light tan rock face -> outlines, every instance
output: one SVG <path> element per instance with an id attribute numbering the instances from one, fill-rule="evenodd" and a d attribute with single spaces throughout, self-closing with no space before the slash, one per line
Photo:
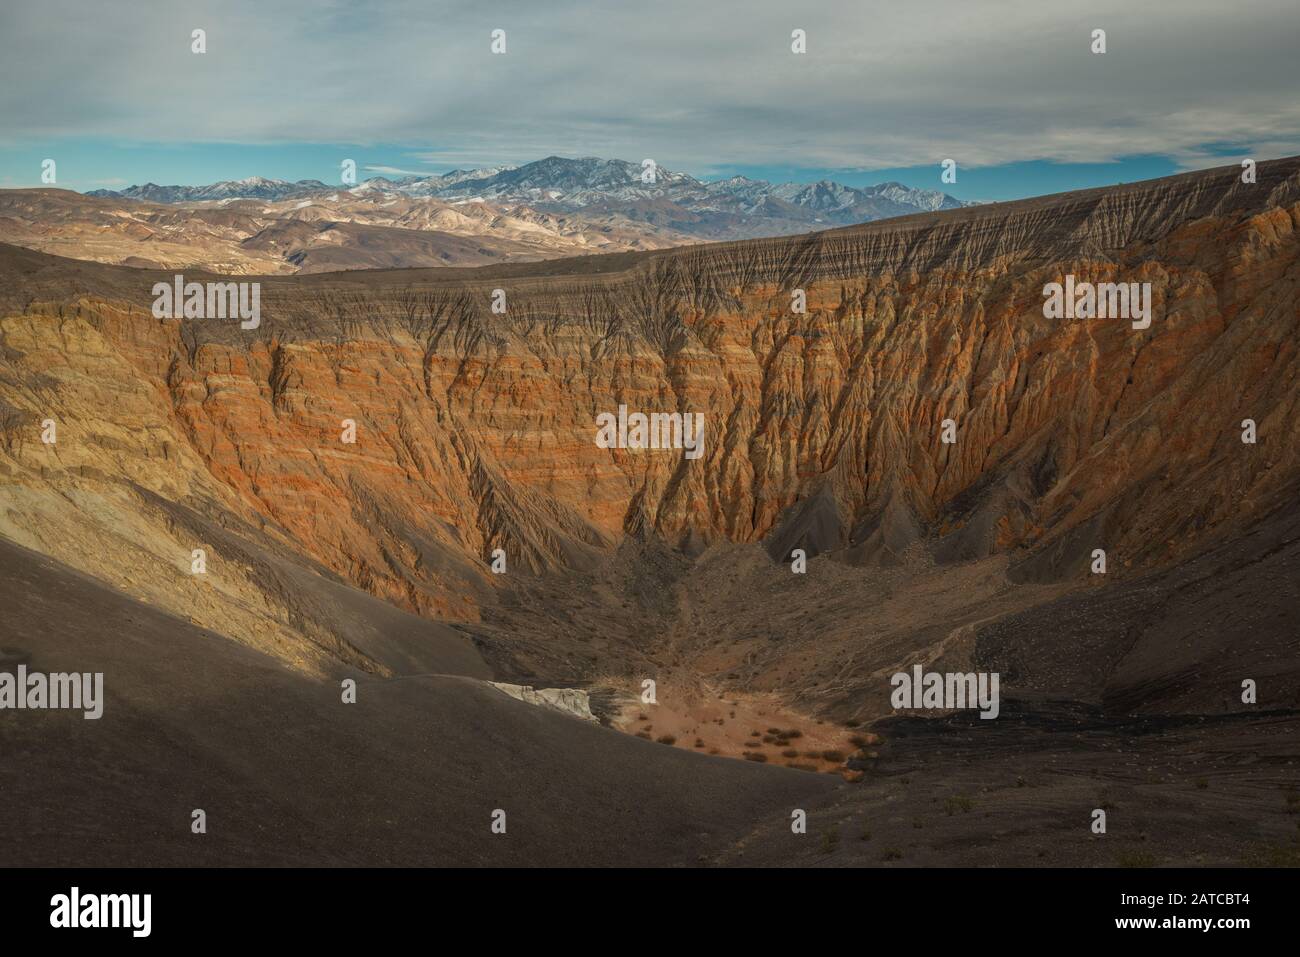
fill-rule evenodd
<path id="1" fill-rule="evenodd" d="M 1086 573 L 1093 548 L 1105 548 L 1112 573 L 1159 566 L 1245 526 L 1295 493 L 1298 480 L 1300 159 L 1263 164 L 1253 186 L 1229 170 L 788 238 L 478 270 L 417 270 L 263 279 L 263 321 L 254 331 L 223 320 L 154 320 L 149 311 L 151 285 L 167 274 L 69 262 L 6 246 L 0 258 L 4 308 L 0 396 L 0 533 L 176 606 L 176 588 L 160 582 L 160 568 L 184 587 L 195 534 L 160 503 L 174 503 L 238 535 L 258 536 L 370 593 L 422 616 L 474 620 L 493 593 L 492 550 L 503 548 L 510 571 L 597 567 L 627 534 L 650 535 L 693 549 L 719 540 L 764 541 L 778 558 L 797 546 L 857 563 L 894 562 L 915 546 L 944 563 L 1008 552 L 1016 575 L 1043 582 Z M 1069 274 L 1078 281 L 1151 283 L 1153 322 L 1141 331 L 1123 319 L 1045 319 L 1043 287 Z M 704 414 L 703 456 L 692 462 L 679 451 L 599 448 L 596 416 L 618 410 Z M 295 625 L 286 601 L 221 558 L 214 559 L 229 600 L 272 647 Z M 58 422 L 57 444 L 40 442 L 43 419 Z M 1241 442 L 1243 419 L 1255 420 L 1258 443 Z M 957 442 L 941 442 L 943 420 L 955 422 Z M 356 422 L 356 444 L 341 441 L 345 419 Z M 505 315 L 491 312 L 495 289 L 505 291 Z M 806 314 L 791 311 L 795 289 L 806 293 Z"/>
<path id="2" fill-rule="evenodd" d="M 535 689 L 528 686 L 506 683 L 492 682 L 493 687 L 516 699 L 535 706 L 548 708 L 586 721 L 597 722 L 597 718 L 591 711 L 588 692 L 570 688 L 558 688 Z"/>
<path id="3" fill-rule="evenodd" d="M 664 248 L 694 241 L 688 234 L 619 217 L 590 218 L 577 214 L 550 214 L 523 206 L 505 207 L 483 202 L 449 203 L 430 198 L 391 197 L 380 193 L 320 193 L 309 198 L 269 202 L 247 199 L 172 204 L 85 195 L 62 189 L 0 189 L 0 241 L 71 258 L 149 268 L 201 268 L 228 274 L 288 274 L 376 268 L 472 266 L 590 254 Z"/>

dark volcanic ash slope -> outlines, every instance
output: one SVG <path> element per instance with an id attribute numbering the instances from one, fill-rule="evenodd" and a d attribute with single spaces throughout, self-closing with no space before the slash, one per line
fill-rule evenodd
<path id="1" fill-rule="evenodd" d="M 8 823 L 0 865 L 91 866 L 292 865 L 662 865 L 700 862 L 737 840 L 757 818 L 789 819 L 789 808 L 834 789 L 833 779 L 685 753 L 516 701 L 484 683 L 446 673 L 382 680 L 339 665 L 327 681 L 315 681 L 265 655 L 136 602 L 34 553 L 0 542 L 0 597 L 6 609 L 1 641 L 34 671 L 104 671 L 106 694 L 103 717 L 89 721 L 70 711 L 0 712 L 0 811 Z M 356 704 L 341 705 L 338 678 L 358 680 Z M 207 834 L 190 833 L 192 810 L 207 812 Z M 506 810 L 506 835 L 491 833 L 492 814 Z"/>

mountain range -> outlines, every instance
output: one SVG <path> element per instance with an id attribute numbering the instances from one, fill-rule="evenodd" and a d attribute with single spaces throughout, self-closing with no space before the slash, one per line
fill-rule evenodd
<path id="1" fill-rule="evenodd" d="M 651 184 L 642 182 L 642 167 L 620 160 L 549 158 L 522 166 L 455 171 L 437 176 L 369 179 L 353 187 L 332 187 L 318 180 L 287 181 L 254 177 L 199 186 L 160 186 L 153 183 L 85 194 L 51 188 L 0 190 L 0 240 L 75 258 L 148 268 L 198 268 L 233 274 L 281 274 L 352 269 L 487 265 L 598 253 L 645 251 L 698 243 L 794 234 L 922 212 L 958 208 L 965 204 L 942 192 L 911 189 L 894 182 L 859 189 L 832 182 L 773 184 L 740 176 L 709 183 L 659 167 Z"/>
<path id="2" fill-rule="evenodd" d="M 645 167 L 624 161 L 590 157 L 575 159 L 553 156 L 520 166 L 462 170 L 431 176 L 408 176 L 395 180 L 377 176 L 345 189 L 314 180 L 288 181 L 254 177 L 199 186 L 161 186 L 150 183 L 118 191 L 96 190 L 86 195 L 147 200 L 162 203 L 187 203 L 213 200 L 256 199 L 271 201 L 310 197 L 343 191 L 356 195 L 371 193 L 461 201 L 488 201 L 504 204 L 526 204 L 541 209 L 575 211 L 588 208 L 639 207 L 648 204 L 670 204 L 697 214 L 727 214 L 798 222 L 805 230 L 809 222 L 829 225 L 846 225 L 923 211 L 958 208 L 966 204 L 939 190 L 912 189 L 894 181 L 860 189 L 825 180 L 811 184 L 789 183 L 776 184 L 740 176 L 708 183 L 658 166 L 653 170 L 654 182 L 644 183 Z"/>
<path id="3" fill-rule="evenodd" d="M 652 184 L 642 182 L 642 167 L 620 160 L 549 158 L 522 166 L 456 171 L 436 176 L 368 179 L 354 187 L 332 187 L 318 180 L 286 181 L 255 177 L 200 186 L 142 185 L 83 194 L 57 189 L 0 190 L 0 240 L 72 257 L 140 267 L 197 268 L 232 274 L 280 274 L 351 269 L 489 265 L 597 253 L 642 251 L 714 241 L 794 234 L 922 212 L 958 208 L 964 204 L 943 192 L 911 189 L 894 182 L 859 189 L 832 182 L 773 184 L 740 176 L 709 183 L 658 167 Z"/>

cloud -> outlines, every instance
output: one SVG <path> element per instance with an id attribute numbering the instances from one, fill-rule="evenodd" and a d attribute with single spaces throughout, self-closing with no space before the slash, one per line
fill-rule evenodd
<path id="1" fill-rule="evenodd" d="M 368 172 L 392 175 L 415 176 L 429 176 L 433 171 L 429 169 L 418 171 L 408 170 L 385 165 L 367 165 L 362 168 Z"/>
<path id="2" fill-rule="evenodd" d="M 1207 161 L 1207 144 L 1231 144 L 1259 158 L 1300 152 L 1300 102 L 1294 95 L 1295 0 L 1253 0 L 1248 11 L 1216 0 L 1183 0 L 1175 5 L 1096 0 L 1084 11 L 1072 0 L 937 0 L 913 5 L 842 0 L 805 8 L 777 0 L 703 4 L 695 0 L 665 0 L 635 5 L 589 0 L 430 3 L 426 0 L 339 2 L 225 0 L 219 3 L 49 0 L 8 6 L 0 47 L 8 72 L 24 81 L 0 85 L 1 140 L 27 142 L 74 136 L 169 142 L 403 144 L 435 162 L 462 166 L 525 162 L 551 153 L 646 158 L 690 172 L 748 164 L 864 169 L 924 165 L 952 156 L 965 168 L 1021 161 L 1101 162 L 1142 153 L 1170 156 L 1190 167 Z M 190 53 L 190 31 L 207 30 L 207 54 Z M 1092 29 L 1106 29 L 1108 53 L 1089 52 Z M 506 29 L 507 54 L 490 53 L 490 32 Z M 808 53 L 790 53 L 790 33 L 807 30 Z"/>

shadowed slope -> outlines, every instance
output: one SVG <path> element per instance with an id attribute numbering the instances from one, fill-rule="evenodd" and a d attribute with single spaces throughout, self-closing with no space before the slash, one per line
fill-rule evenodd
<path id="1" fill-rule="evenodd" d="M 0 541 L 0 598 L 6 610 L 2 644 L 35 670 L 105 672 L 104 716 L 93 722 L 71 711 L 0 711 L 0 815 L 23 826 L 8 828 L 0 865 L 368 864 L 372 865 L 577 864 L 655 865 L 692 862 L 720 851 L 761 816 L 788 820 L 791 806 L 834 789 L 835 779 L 682 753 L 523 703 L 472 679 L 432 675 L 383 680 L 338 667 L 328 679 L 308 679 L 264 655 L 151 609 L 33 553 Z M 348 675 L 359 681 L 356 705 L 341 704 L 339 680 Z M 192 835 L 189 816 L 196 807 L 207 812 L 208 834 Z M 497 807 L 507 811 L 507 835 L 490 833 L 491 814 Z"/>

